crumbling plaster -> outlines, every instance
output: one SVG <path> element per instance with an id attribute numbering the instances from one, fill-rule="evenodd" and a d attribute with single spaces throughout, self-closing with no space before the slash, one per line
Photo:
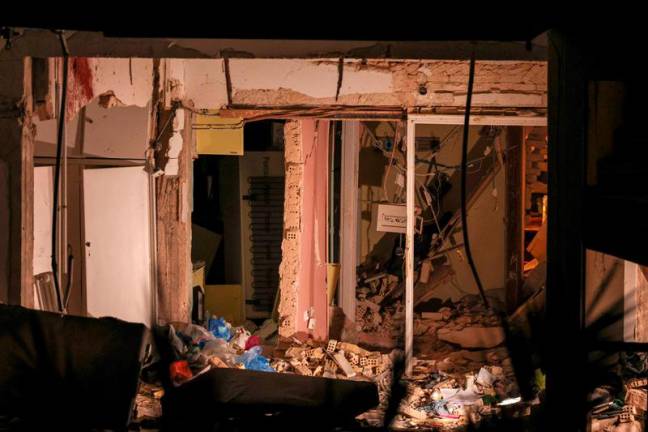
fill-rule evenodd
<path id="1" fill-rule="evenodd" d="M 153 63 L 150 59 L 106 58 L 72 58 L 70 66 L 69 97 L 67 106 L 69 119 L 73 118 L 83 106 L 87 105 L 94 98 L 99 97 L 102 104 L 106 107 L 130 105 L 145 107 L 151 100 L 153 81 Z"/>
<path id="2" fill-rule="evenodd" d="M 278 307 L 279 321 L 279 334 L 284 337 L 289 337 L 297 331 L 298 325 L 297 318 L 298 302 L 299 274 L 301 266 L 300 252 L 301 248 L 301 211 L 303 196 L 303 177 L 301 137 L 301 123 L 297 121 L 287 121 L 284 126 L 285 152 L 284 157 L 286 166 L 285 179 L 284 225 L 284 237 L 281 248 L 282 252 L 282 259 L 279 270 L 280 280 L 280 291 L 281 295 Z"/>
<path id="3" fill-rule="evenodd" d="M 231 105 L 236 106 L 253 106 L 266 107 L 334 105 L 338 106 L 421 107 L 462 107 L 465 103 L 465 94 L 468 75 L 468 62 L 458 60 L 345 60 L 341 69 L 339 59 L 229 59 L 229 78 L 231 85 Z M 542 61 L 478 61 L 476 69 L 473 103 L 474 107 L 530 108 L 545 109 L 547 101 L 547 63 Z M 167 86 L 173 98 L 193 102 L 194 107 L 200 109 L 218 109 L 228 106 L 227 70 L 222 59 L 198 60 L 176 60 L 169 60 L 167 72 Z"/>

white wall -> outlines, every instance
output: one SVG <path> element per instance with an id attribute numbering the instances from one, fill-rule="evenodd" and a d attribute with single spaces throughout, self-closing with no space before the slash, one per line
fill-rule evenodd
<path id="1" fill-rule="evenodd" d="M 33 275 L 51 271 L 51 246 L 53 199 L 53 182 L 54 184 L 53 174 L 54 170 L 52 166 L 34 167 L 34 240 Z"/>
<path id="2" fill-rule="evenodd" d="M 153 314 L 153 297 L 150 267 L 150 227 L 148 175 L 140 166 L 119 168 L 89 169 L 84 170 L 84 200 L 86 244 L 85 250 L 87 311 L 90 316 L 113 316 L 127 321 L 140 322 L 150 326 Z"/>
<path id="3" fill-rule="evenodd" d="M 119 106 L 108 108 L 100 106 L 98 100 L 94 98 L 86 107 L 85 114 L 78 114 L 66 124 L 66 143 L 70 157 L 79 156 L 111 158 L 127 158 L 142 159 L 149 144 L 148 139 L 148 133 L 150 117 L 150 106 Z M 35 157 L 54 157 L 56 153 L 57 119 L 42 121 L 33 119 L 36 126 Z M 79 128 L 79 120 L 83 120 L 83 128 Z"/>

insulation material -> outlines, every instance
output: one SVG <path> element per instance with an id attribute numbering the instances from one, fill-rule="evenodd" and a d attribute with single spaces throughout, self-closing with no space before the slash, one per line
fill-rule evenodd
<path id="1" fill-rule="evenodd" d="M 185 122 L 183 109 L 176 109 L 172 127 L 173 131 L 168 143 L 168 147 L 169 149 L 167 154 L 168 160 L 164 170 L 166 175 L 175 176 L 179 174 L 179 161 L 180 151 L 182 150 L 183 142 L 183 131 Z"/>

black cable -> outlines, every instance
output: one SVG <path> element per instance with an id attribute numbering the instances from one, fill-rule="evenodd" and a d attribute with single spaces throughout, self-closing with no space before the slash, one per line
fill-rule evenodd
<path id="1" fill-rule="evenodd" d="M 469 265 L 474 279 L 486 308 L 489 309 L 489 303 L 484 291 L 484 289 L 475 265 L 471 251 L 468 232 L 467 213 L 467 164 L 469 131 L 470 121 L 471 102 L 472 98 L 475 69 L 475 49 L 473 45 L 470 58 L 468 86 L 464 122 L 462 147 L 461 170 L 461 214 L 464 248 Z"/>
<path id="2" fill-rule="evenodd" d="M 58 120 L 57 140 L 56 163 L 55 167 L 53 199 L 52 236 L 51 242 L 52 248 L 52 256 L 51 264 L 59 312 L 63 312 L 64 308 L 59 281 L 58 274 L 57 250 L 58 246 L 57 238 L 58 236 L 58 206 L 62 148 L 63 142 L 63 133 L 65 122 L 68 76 L 68 59 L 69 55 L 63 33 L 59 31 L 59 39 L 61 43 L 63 54 L 63 77 L 60 106 L 60 111 Z"/>

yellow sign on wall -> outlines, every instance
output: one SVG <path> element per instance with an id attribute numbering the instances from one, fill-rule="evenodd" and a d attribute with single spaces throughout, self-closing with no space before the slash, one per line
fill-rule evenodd
<path id="1" fill-rule="evenodd" d="M 192 127 L 195 133 L 196 139 L 197 154 L 224 155 L 244 155 L 243 127 L 244 123 L 242 118 L 223 118 L 216 115 L 197 115 L 194 120 Z"/>

